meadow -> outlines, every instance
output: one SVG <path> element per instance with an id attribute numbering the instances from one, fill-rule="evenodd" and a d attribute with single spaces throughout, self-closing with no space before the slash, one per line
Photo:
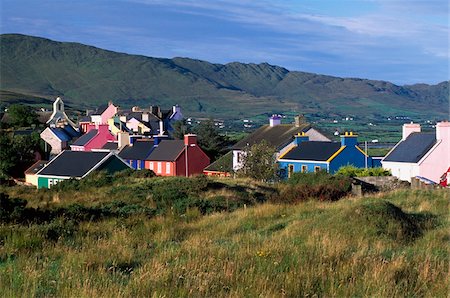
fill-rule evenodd
<path id="1" fill-rule="evenodd" d="M 67 183 L 54 190 L 37 190 L 26 187 L 0 187 L 2 208 L 0 231 L 0 287 L 4 297 L 30 296 L 123 297 L 182 297 L 329 296 L 419 297 L 448 297 L 450 280 L 449 267 L 449 208 L 450 192 L 446 190 L 403 190 L 359 198 L 346 196 L 336 201 L 310 199 L 284 204 L 279 197 L 288 186 L 269 185 L 249 180 L 165 178 L 117 177 L 111 182 L 106 177 L 97 177 L 82 184 Z"/>

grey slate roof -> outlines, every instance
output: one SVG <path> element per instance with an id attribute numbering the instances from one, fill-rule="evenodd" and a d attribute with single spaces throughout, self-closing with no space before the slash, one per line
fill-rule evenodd
<path id="1" fill-rule="evenodd" d="M 104 158 L 109 154 L 109 152 L 73 151 L 65 150 L 53 160 L 45 167 L 36 174 L 40 175 L 59 176 L 70 177 L 83 177 L 87 173 L 94 167 Z"/>
<path id="2" fill-rule="evenodd" d="M 179 154 L 183 151 L 185 147 L 184 142 L 183 140 L 162 140 L 159 144 L 146 159 L 146 160 L 157 161 L 175 161 Z"/>
<path id="3" fill-rule="evenodd" d="M 434 133 L 411 133 L 406 139 L 398 144 L 393 151 L 384 158 L 384 161 L 399 162 L 415 163 L 419 162 L 422 157 L 435 145 L 436 141 L 436 137 Z"/>
<path id="4" fill-rule="evenodd" d="M 115 142 L 109 141 L 103 145 L 102 149 L 115 150 L 119 149 L 118 148 L 118 142 Z"/>
<path id="5" fill-rule="evenodd" d="M 310 128 L 310 124 L 304 124 L 297 127 L 292 124 L 280 124 L 273 127 L 268 126 L 270 125 L 265 125 L 261 127 L 252 133 L 248 136 L 237 143 L 231 148 L 234 150 L 239 150 L 244 149 L 247 145 L 251 146 L 262 141 L 262 140 L 266 140 L 270 145 L 274 146 L 277 150 L 282 148 L 293 140 L 295 135 L 301 132 L 306 132 Z"/>
<path id="6" fill-rule="evenodd" d="M 289 151 L 286 155 L 285 155 L 280 159 L 300 160 L 323 161 L 327 160 L 336 152 L 341 148 L 340 142 L 331 142 L 313 141 L 301 142 L 298 147 L 295 147 Z"/>
<path id="7" fill-rule="evenodd" d="M 132 146 L 128 146 L 123 149 L 119 154 L 119 155 L 122 159 L 133 160 L 145 160 L 150 154 L 154 148 L 154 142 L 152 139 L 151 141 L 147 140 L 144 141 L 136 140 Z"/>
<path id="8" fill-rule="evenodd" d="M 83 146 L 87 143 L 96 135 L 97 135 L 98 131 L 97 129 L 93 129 L 79 138 L 72 144 L 78 146 Z"/>

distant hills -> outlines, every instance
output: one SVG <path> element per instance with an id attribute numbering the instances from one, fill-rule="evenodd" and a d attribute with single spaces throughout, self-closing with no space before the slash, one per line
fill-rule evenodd
<path id="1" fill-rule="evenodd" d="M 80 108 L 92 107 L 110 100 L 124 106 L 160 104 L 166 106 L 178 103 L 189 115 L 228 118 L 239 118 L 274 112 L 300 112 L 325 116 L 342 115 L 358 115 L 364 117 L 405 114 L 414 115 L 427 115 L 437 118 L 448 118 L 449 80 L 436 85 L 421 84 L 400 86 L 388 82 L 354 78 L 343 78 L 289 70 L 265 63 L 259 64 L 229 63 L 224 65 L 186 58 L 163 59 L 119 53 L 77 43 L 58 42 L 42 38 L 15 34 L 0 34 L 1 64 L 0 98 L 3 104 L 21 101 L 41 103 L 60 95 L 73 106 Z"/>

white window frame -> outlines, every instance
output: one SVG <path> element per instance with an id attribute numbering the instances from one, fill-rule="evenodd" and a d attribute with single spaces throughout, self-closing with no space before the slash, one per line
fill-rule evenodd
<path id="1" fill-rule="evenodd" d="M 157 162 L 157 173 L 160 174 L 161 174 L 162 170 L 162 163 L 161 162 Z"/>
<path id="2" fill-rule="evenodd" d="M 171 163 L 170 162 L 166 162 L 166 174 L 170 174 L 171 172 L 171 168 L 170 170 Z"/>
<path id="3" fill-rule="evenodd" d="M 149 168 L 150 170 L 154 170 L 154 163 L 153 162 L 149 162 Z"/>

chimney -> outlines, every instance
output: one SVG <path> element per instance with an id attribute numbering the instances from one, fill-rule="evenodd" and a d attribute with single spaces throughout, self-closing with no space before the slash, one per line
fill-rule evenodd
<path id="1" fill-rule="evenodd" d="M 164 124 L 163 120 L 160 120 L 159 123 L 159 135 L 164 135 Z"/>
<path id="2" fill-rule="evenodd" d="M 357 134 L 353 134 L 353 132 L 345 132 L 344 135 L 341 135 L 341 146 L 356 146 L 357 144 Z"/>
<path id="3" fill-rule="evenodd" d="M 96 129 L 96 125 L 92 123 L 88 124 L 86 132 L 87 133 L 93 129 Z"/>
<path id="4" fill-rule="evenodd" d="M 142 113 L 142 121 L 148 122 L 149 120 L 149 113 Z"/>
<path id="5" fill-rule="evenodd" d="M 450 122 L 446 121 L 441 121 L 443 122 L 438 122 L 436 125 L 436 139 L 439 140 L 445 140 L 449 142 L 450 144 Z"/>
<path id="6" fill-rule="evenodd" d="M 304 124 L 306 122 L 305 119 L 304 115 L 298 115 L 294 117 L 295 128 L 296 127 L 300 127 L 300 125 Z"/>
<path id="7" fill-rule="evenodd" d="M 150 109 L 151 113 L 156 116 L 160 118 L 161 118 L 160 115 L 161 115 L 160 108 L 159 106 L 151 106 Z"/>
<path id="8" fill-rule="evenodd" d="M 272 115 L 269 119 L 269 123 L 270 127 L 274 127 L 280 124 L 281 124 L 281 117 L 277 115 Z"/>
<path id="9" fill-rule="evenodd" d="M 184 144 L 187 146 L 196 146 L 197 142 L 197 135 L 193 134 L 188 134 L 184 135 Z"/>
<path id="10" fill-rule="evenodd" d="M 405 140 L 411 133 L 416 132 L 421 132 L 421 128 L 420 124 L 412 123 L 413 122 L 405 124 L 404 123 L 402 130 L 402 140 Z"/>
<path id="11" fill-rule="evenodd" d="M 303 132 L 301 132 L 294 136 L 294 143 L 297 147 L 301 142 L 309 141 L 309 136 L 308 136 Z"/>
<path id="12" fill-rule="evenodd" d="M 109 127 L 109 125 L 107 124 L 98 124 L 97 126 L 98 132 L 99 134 L 106 135 L 110 134 Z"/>
<path id="13" fill-rule="evenodd" d="M 130 138 L 128 133 L 124 132 L 119 132 L 117 136 L 118 138 L 118 148 L 120 149 L 127 145 L 130 145 Z"/>

